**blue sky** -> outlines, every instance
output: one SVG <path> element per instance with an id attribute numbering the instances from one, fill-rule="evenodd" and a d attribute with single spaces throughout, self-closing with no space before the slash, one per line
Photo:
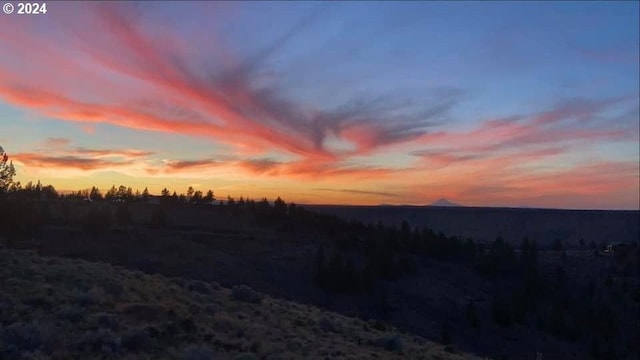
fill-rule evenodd
<path id="1" fill-rule="evenodd" d="M 49 2 L 46 16 L 3 16 L 0 34 L 0 143 L 17 163 L 21 182 L 40 179 L 61 189 L 101 186 L 126 181 L 158 191 L 166 185 L 180 191 L 192 184 L 213 189 L 221 196 L 283 197 L 296 202 L 376 204 L 380 203 L 425 204 L 444 196 L 468 205 L 586 208 L 638 208 L 639 57 L 638 2 L 160 2 Z"/>

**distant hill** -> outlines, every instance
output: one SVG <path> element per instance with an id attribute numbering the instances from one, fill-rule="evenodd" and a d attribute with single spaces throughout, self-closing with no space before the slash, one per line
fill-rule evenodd
<path id="1" fill-rule="evenodd" d="M 450 201 L 444 198 L 442 198 L 428 205 L 429 206 L 449 207 L 458 207 L 462 205 Z"/>
<path id="2" fill-rule="evenodd" d="M 580 238 L 587 244 L 593 243 L 598 244 L 605 239 L 615 239 L 629 243 L 635 242 L 640 236 L 639 211 L 537 209 L 533 208 L 511 208 L 460 206 L 424 206 L 365 207 L 333 206 L 305 206 L 311 210 L 325 214 L 332 214 L 350 220 L 357 220 L 366 224 L 380 221 L 398 226 L 405 220 L 413 227 L 427 227 L 445 234 L 456 234 L 464 238 L 470 237 L 479 242 L 492 241 L 499 235 L 517 245 L 525 237 L 536 240 L 537 245 L 546 248 L 552 245 L 556 239 L 560 239 L 566 246 L 580 247 Z"/>

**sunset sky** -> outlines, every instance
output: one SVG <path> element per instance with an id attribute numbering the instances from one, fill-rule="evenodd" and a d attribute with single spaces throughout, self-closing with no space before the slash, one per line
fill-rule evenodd
<path id="1" fill-rule="evenodd" d="M 640 38 L 638 2 L 259 2 L 115 2 L 93 3 L 47 1 L 47 15 L 0 15 L 0 142 L 16 166 L 19 182 L 40 180 L 61 190 L 82 189 L 95 185 L 103 189 L 121 184 L 158 193 L 164 187 L 184 193 L 189 185 L 201 190 L 213 189 L 218 197 L 282 198 L 299 203 L 352 204 L 427 204 L 443 197 L 463 205 L 606 209 L 639 209 Z"/>

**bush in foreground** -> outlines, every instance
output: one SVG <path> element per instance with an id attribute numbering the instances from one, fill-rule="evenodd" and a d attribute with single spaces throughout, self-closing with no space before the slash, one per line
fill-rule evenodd
<path id="1" fill-rule="evenodd" d="M 238 301 L 257 304 L 262 302 L 262 295 L 258 292 L 254 290 L 250 287 L 246 285 L 233 286 L 231 295 L 233 299 Z"/>

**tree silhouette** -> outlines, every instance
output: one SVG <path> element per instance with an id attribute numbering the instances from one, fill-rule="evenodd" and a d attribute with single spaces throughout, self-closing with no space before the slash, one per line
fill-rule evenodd
<path id="1" fill-rule="evenodd" d="M 195 204 L 199 204 L 203 202 L 203 196 L 202 191 L 198 190 L 196 190 L 193 194 L 191 198 L 191 202 Z"/>
<path id="2" fill-rule="evenodd" d="M 94 201 L 98 200 L 102 200 L 102 195 L 99 190 L 99 189 L 94 186 L 93 186 L 89 194 L 89 198 Z"/>
<path id="3" fill-rule="evenodd" d="M 47 185 L 42 187 L 41 193 L 40 195 L 42 199 L 48 200 L 57 199 L 59 195 L 55 189 L 52 185 Z"/>
<path id="4" fill-rule="evenodd" d="M 322 246 L 316 250 L 315 258 L 314 283 L 319 287 L 331 292 L 352 294 L 370 290 L 373 285 L 373 278 L 369 279 L 371 283 L 364 283 L 363 274 L 357 269 L 353 259 L 349 256 L 345 257 L 338 249 L 334 249 L 331 256 L 327 258 Z"/>
<path id="5" fill-rule="evenodd" d="M 112 186 L 107 192 L 105 195 L 105 199 L 107 200 L 111 200 L 112 201 L 116 199 L 118 191 L 115 186 L 116 185 L 112 185 Z"/>
<path id="6" fill-rule="evenodd" d="M 18 192 L 22 190 L 22 186 L 20 182 L 18 181 L 16 182 L 12 182 L 9 187 L 8 190 L 10 192 Z"/>
<path id="7" fill-rule="evenodd" d="M 274 212 L 277 216 L 281 217 L 285 215 L 286 215 L 287 209 L 287 205 L 285 201 L 284 201 L 278 196 L 276 200 L 274 202 Z"/>
<path id="8" fill-rule="evenodd" d="M 203 199 L 203 202 L 206 204 L 211 204 L 215 199 L 215 198 L 214 194 L 212 190 L 208 190 L 206 194 Z"/>
<path id="9" fill-rule="evenodd" d="M 131 201 L 135 199 L 132 188 L 130 187 L 129 186 L 126 190 L 124 198 L 127 201 Z"/>
<path id="10" fill-rule="evenodd" d="M 150 197 L 150 195 L 149 191 L 147 187 L 145 187 L 142 193 L 142 200 L 144 201 L 148 201 Z"/>
<path id="11" fill-rule="evenodd" d="M 123 185 L 120 185 L 118 188 L 116 197 L 121 200 L 123 201 L 126 200 L 128 194 L 127 187 Z"/>
<path id="12" fill-rule="evenodd" d="M 236 202 L 231 196 L 227 196 L 227 205 L 232 208 L 235 208 L 236 204 Z"/>
<path id="13" fill-rule="evenodd" d="M 15 175 L 15 169 L 7 154 L 6 154 L 4 150 L 0 145 L 0 192 L 6 191 L 12 183 Z"/>

